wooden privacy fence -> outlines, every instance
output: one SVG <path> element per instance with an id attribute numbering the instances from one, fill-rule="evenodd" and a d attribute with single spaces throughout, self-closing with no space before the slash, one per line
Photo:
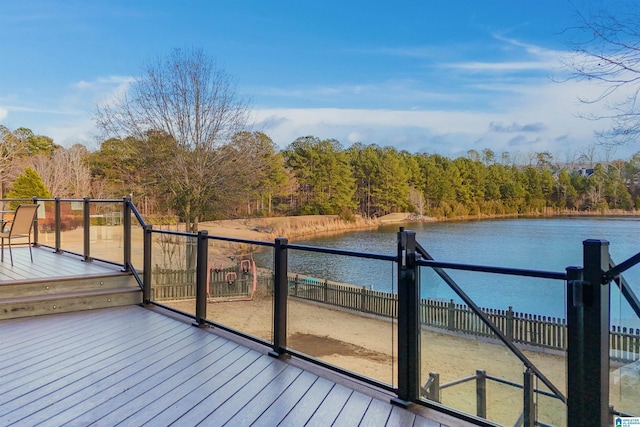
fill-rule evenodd
<path id="1" fill-rule="evenodd" d="M 290 296 L 371 314 L 392 318 L 397 316 L 397 294 L 371 290 L 366 287 L 360 287 L 293 274 L 289 276 Z M 567 329 L 565 319 L 531 314 L 514 312 L 510 306 L 507 310 L 489 309 L 482 309 L 490 320 L 509 338 L 516 343 L 557 350 L 566 350 L 567 342 Z M 467 305 L 457 304 L 452 300 L 420 299 L 420 318 L 423 325 L 453 332 L 457 334 L 472 335 L 478 337 L 494 338 L 495 336 L 488 327 Z M 611 358 L 616 361 L 629 362 L 640 360 L 640 329 L 613 326 L 610 335 Z"/>
<path id="2" fill-rule="evenodd" d="M 194 269 L 188 270 L 174 270 L 155 268 L 152 274 L 151 300 L 156 301 L 194 299 L 196 295 L 196 272 Z"/>
<path id="3" fill-rule="evenodd" d="M 397 294 L 377 291 L 368 288 L 294 274 L 288 275 L 290 296 L 359 312 L 391 318 L 397 318 Z M 566 324 L 564 319 L 539 315 L 514 312 L 510 306 L 507 310 L 489 309 L 482 309 L 488 317 L 505 335 L 516 343 L 550 349 L 565 350 L 567 345 Z M 477 337 L 494 338 L 494 334 L 467 305 L 456 303 L 452 300 L 420 299 L 420 318 L 423 325 L 459 334 Z M 152 299 L 156 301 L 188 299 L 194 299 L 196 294 L 195 283 L 195 271 L 155 269 L 153 275 Z M 621 362 L 630 362 L 640 360 L 640 329 L 617 326 L 613 326 L 610 333 L 610 354 L 612 359 Z M 225 280 L 227 268 L 219 271 L 211 270 L 211 297 L 227 297 L 247 293 L 239 279 L 237 284 L 229 285 Z M 257 276 L 258 288 L 270 291 L 273 287 L 273 275 L 266 272 Z"/>
<path id="4" fill-rule="evenodd" d="M 297 275 L 289 275 L 289 295 L 303 299 L 310 300 L 357 311 L 379 315 L 387 317 L 397 317 L 397 294 L 375 291 L 365 287 L 361 287 L 335 282 Z"/>
<path id="5" fill-rule="evenodd" d="M 154 268 L 152 276 L 151 299 L 156 301 L 196 299 L 196 273 L 195 269 L 187 270 L 173 270 Z M 253 286 L 253 278 L 252 273 L 234 266 L 220 269 L 211 269 L 209 279 L 209 297 L 223 300 L 251 296 Z"/>

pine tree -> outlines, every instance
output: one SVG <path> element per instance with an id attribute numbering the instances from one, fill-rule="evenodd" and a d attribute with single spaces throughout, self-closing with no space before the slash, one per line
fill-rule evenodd
<path id="1" fill-rule="evenodd" d="M 12 183 L 12 190 L 5 196 L 10 199 L 30 199 L 35 196 L 41 198 L 51 198 L 53 197 L 49 190 L 48 190 L 39 174 L 32 167 L 27 167 L 24 172 L 17 176 L 16 180 Z"/>

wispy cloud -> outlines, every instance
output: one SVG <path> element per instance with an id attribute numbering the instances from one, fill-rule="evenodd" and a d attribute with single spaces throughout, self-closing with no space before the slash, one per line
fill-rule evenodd
<path id="1" fill-rule="evenodd" d="M 516 123 L 512 123 L 508 125 L 504 125 L 501 123 L 495 122 L 491 122 L 489 125 L 490 130 L 494 132 L 503 133 L 526 132 L 539 132 L 545 130 L 546 127 L 542 122 L 520 125 Z"/>
<path id="2" fill-rule="evenodd" d="M 579 116 L 592 111 L 598 112 L 603 106 L 581 104 L 577 95 L 588 95 L 599 90 L 586 82 L 555 83 L 548 79 L 525 79 L 491 87 L 492 92 L 485 97 L 491 101 L 491 108 L 472 108 L 473 102 L 471 98 L 456 105 L 438 104 L 417 109 L 405 108 L 355 108 L 346 106 L 342 108 L 258 108 L 254 111 L 254 120 L 279 146 L 284 147 L 300 136 L 311 134 L 323 138 L 335 138 L 348 145 L 354 142 L 373 143 L 380 145 L 394 145 L 412 152 L 429 151 L 453 156 L 462 154 L 471 148 L 479 149 L 490 148 L 497 152 L 521 149 L 525 151 L 574 152 L 585 146 L 595 142 L 594 131 L 599 124 L 586 121 Z"/>
<path id="3" fill-rule="evenodd" d="M 78 89 L 83 90 L 113 86 L 127 85 L 133 82 L 136 78 L 129 76 L 107 76 L 105 77 L 99 77 L 92 81 L 81 80 L 73 84 L 72 86 Z"/>
<path id="4" fill-rule="evenodd" d="M 541 142 L 541 138 L 530 139 L 522 135 L 518 135 L 508 141 L 508 147 L 532 147 L 535 152 L 535 145 Z"/>
<path id="5" fill-rule="evenodd" d="M 305 87 L 264 87 L 248 88 L 247 91 L 254 94 L 260 104 L 268 108 L 277 104 L 297 107 L 301 104 L 306 105 L 312 104 L 316 107 L 359 108 L 389 108 L 420 109 L 440 103 L 448 104 L 465 101 L 465 95 L 433 86 L 426 85 L 423 81 L 408 78 L 401 80 L 397 79 L 365 84 L 316 85 Z"/>
<path id="6" fill-rule="evenodd" d="M 445 67 L 453 69 L 472 71 L 493 71 L 502 72 L 517 71 L 550 70 L 560 65 L 556 62 L 526 61 L 521 62 L 471 62 L 451 63 L 441 64 Z"/>

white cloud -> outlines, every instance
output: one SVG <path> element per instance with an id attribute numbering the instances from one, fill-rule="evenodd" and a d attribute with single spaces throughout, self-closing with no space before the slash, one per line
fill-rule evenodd
<path id="1" fill-rule="evenodd" d="M 578 102 L 578 94 L 588 96 L 600 90 L 585 82 L 575 82 L 555 83 L 548 80 L 539 82 L 535 85 L 523 83 L 511 86 L 506 95 L 496 96 L 491 110 L 484 108 L 462 110 L 459 105 L 452 109 L 377 109 L 355 108 L 267 108 L 253 110 L 253 117 L 258 127 L 266 133 L 282 148 L 301 136 L 312 135 L 322 138 L 336 138 L 346 146 L 355 142 L 374 143 L 384 146 L 392 145 L 413 152 L 435 152 L 451 156 L 463 154 L 470 149 L 490 148 L 496 152 L 520 150 L 527 152 L 548 151 L 552 153 L 573 151 L 577 152 L 595 143 L 594 131 L 605 127 L 606 123 L 590 121 L 580 117 L 591 113 L 602 114 L 603 105 L 589 105 Z M 632 148 L 626 147 L 617 152 L 621 157 L 629 155 Z"/>
<path id="2" fill-rule="evenodd" d="M 91 83 L 83 80 L 81 81 L 80 81 L 75 84 L 75 87 L 82 90 L 91 88 L 94 85 Z"/>
<path id="3" fill-rule="evenodd" d="M 82 80 L 69 84 L 64 92 L 54 99 L 28 98 L 20 98 L 20 102 L 14 97 L 11 105 L 0 106 L 0 122 L 12 129 L 24 126 L 30 128 L 37 134 L 41 134 L 53 138 L 56 143 L 65 146 L 70 146 L 76 143 L 80 143 L 91 147 L 97 133 L 92 117 L 94 105 L 101 102 L 110 102 L 116 99 L 125 92 L 134 79 L 127 76 L 106 76 L 90 80 Z"/>
<path id="4" fill-rule="evenodd" d="M 94 105 L 97 103 L 110 103 L 117 99 L 128 90 L 129 86 L 136 79 L 130 76 L 103 76 L 91 81 L 80 80 L 71 86 L 76 90 L 71 96 L 87 99 L 89 97 L 89 105 Z"/>

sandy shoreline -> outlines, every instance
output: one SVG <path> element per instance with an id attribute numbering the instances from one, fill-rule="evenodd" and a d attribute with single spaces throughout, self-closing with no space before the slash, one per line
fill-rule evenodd
<path id="1" fill-rule="evenodd" d="M 285 237 L 291 239 L 326 233 L 346 232 L 364 229 L 375 229 L 382 225 L 407 223 L 408 222 L 436 222 L 469 221 L 509 218 L 572 217 L 605 216 L 640 216 L 640 211 L 623 211 L 618 210 L 605 212 L 587 212 L 569 211 L 553 212 L 548 214 L 473 216 L 449 219 L 445 218 L 418 217 L 410 213 L 394 213 L 373 219 L 357 218 L 353 221 L 343 221 L 336 215 L 316 215 L 223 220 L 203 222 L 199 224 L 199 228 L 208 231 L 209 235 L 237 238 L 251 240 L 272 241 L 278 237 Z"/>

